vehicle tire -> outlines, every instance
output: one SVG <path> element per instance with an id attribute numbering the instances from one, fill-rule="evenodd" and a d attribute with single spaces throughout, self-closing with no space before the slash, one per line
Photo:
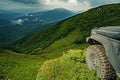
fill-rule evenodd
<path id="1" fill-rule="evenodd" d="M 105 50 L 103 46 L 98 44 L 99 45 L 91 45 L 87 48 L 86 57 L 86 62 L 90 70 L 96 70 L 96 73 L 98 77 L 102 80 L 116 80 L 116 75 L 115 71 L 109 61 L 106 55 L 105 54 Z"/>

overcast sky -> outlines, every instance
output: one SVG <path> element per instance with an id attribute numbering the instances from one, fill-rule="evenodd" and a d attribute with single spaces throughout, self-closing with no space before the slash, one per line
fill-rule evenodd
<path id="1" fill-rule="evenodd" d="M 74 11 L 84 11 L 89 9 L 93 7 L 105 4 L 120 3 L 120 0 L 0 0 L 0 9 L 6 10 L 17 9 L 24 9 L 22 8 L 27 9 L 34 9 L 45 10 L 57 8 L 64 8 Z"/>

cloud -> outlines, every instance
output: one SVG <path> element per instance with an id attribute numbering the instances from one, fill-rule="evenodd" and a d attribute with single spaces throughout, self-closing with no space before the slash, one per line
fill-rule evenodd
<path id="1" fill-rule="evenodd" d="M 16 25 L 17 24 L 22 25 L 23 22 L 24 24 L 24 20 L 20 19 L 16 20 L 14 20 L 13 19 L 12 24 Z"/>
<path id="2" fill-rule="evenodd" d="M 0 9 L 10 9 L 14 8 L 12 9 L 16 8 L 20 8 L 22 6 L 23 7 L 27 7 L 22 5 L 24 4 L 21 4 L 17 3 L 7 0 L 0 0 Z"/>
<path id="3" fill-rule="evenodd" d="M 2 10 L 6 9 L 5 10 L 18 9 L 26 9 L 31 8 L 35 8 L 40 4 L 36 4 L 24 3 L 19 2 L 16 0 L 17 1 L 6 0 L 0 0 L 0 9 L 4 9 Z"/>
<path id="4" fill-rule="evenodd" d="M 50 9 L 55 8 L 60 8 L 58 7 L 62 8 L 65 8 L 73 11 L 86 10 L 92 7 L 90 5 L 87 1 L 82 1 L 81 3 L 77 0 L 39 0 L 39 4 L 40 2 L 43 6 L 44 4 L 44 6 L 47 10 L 48 9 L 52 8 Z"/>
<path id="5" fill-rule="evenodd" d="M 120 0 L 86 0 L 93 6 L 97 6 L 106 4 L 119 3 L 120 3 Z"/>
<path id="6" fill-rule="evenodd" d="M 118 3 L 120 3 L 120 0 L 0 0 L 0 9 L 26 9 L 30 8 L 28 9 L 44 10 L 52 9 L 57 8 L 64 8 L 74 11 L 84 11 L 89 9 L 93 7 L 105 4 Z"/>
<path id="7" fill-rule="evenodd" d="M 38 2 L 38 0 L 11 0 L 9 1 L 15 2 L 27 4 L 37 4 Z"/>

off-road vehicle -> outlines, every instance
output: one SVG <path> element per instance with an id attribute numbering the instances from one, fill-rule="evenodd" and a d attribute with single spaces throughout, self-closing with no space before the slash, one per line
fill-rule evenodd
<path id="1" fill-rule="evenodd" d="M 92 29 L 90 37 L 89 37 L 85 40 L 90 44 L 88 48 L 87 47 L 86 56 L 86 62 L 90 70 L 95 70 L 98 77 L 102 80 L 116 80 L 117 76 L 120 77 L 120 26 L 112 26 L 108 27 L 104 27 L 96 28 Z"/>

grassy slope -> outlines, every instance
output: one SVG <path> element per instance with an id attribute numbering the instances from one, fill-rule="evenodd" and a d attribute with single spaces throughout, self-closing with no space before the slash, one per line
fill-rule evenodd
<path id="1" fill-rule="evenodd" d="M 99 79 L 95 76 L 95 72 L 93 71 L 89 71 L 86 64 L 85 64 L 84 60 L 85 52 L 87 50 L 80 50 L 74 49 L 76 50 L 70 50 L 67 52 L 63 52 L 62 54 L 64 55 L 61 57 L 56 59 L 48 60 L 47 56 L 46 58 L 40 55 L 35 56 L 31 55 L 19 54 L 9 50 L 0 50 L 0 80 L 35 80 L 37 76 L 37 80 L 97 80 Z M 38 71 L 39 68 L 39 73 Z M 116 79 L 119 80 L 120 80 L 120 79 Z M 44 65 L 43 63 L 44 61 Z M 41 69 L 40 67 L 41 65 Z"/>
<path id="2" fill-rule="evenodd" d="M 35 80 L 36 78 L 37 73 L 39 68 L 41 65 L 45 60 L 46 59 L 40 56 L 35 56 L 20 54 L 14 52 L 9 50 L 0 50 L 0 80 L 3 79 L 18 80 Z"/>
<path id="3" fill-rule="evenodd" d="M 120 21 L 119 23 L 120 17 L 120 4 L 111 4 L 113 5 L 102 6 L 92 9 L 88 10 L 88 11 L 81 14 L 79 14 L 67 19 L 60 22 L 48 29 L 43 31 L 36 34 L 31 35 L 23 38 L 23 39 L 17 41 L 11 44 L 12 48 L 17 51 L 20 52 L 33 54 L 48 53 L 52 52 L 52 51 L 56 52 L 61 52 L 68 49 L 79 47 L 79 44 L 83 44 L 85 41 L 85 39 L 88 35 L 89 37 L 90 30 L 95 27 L 106 26 L 113 26 L 120 25 Z"/>
<path id="4" fill-rule="evenodd" d="M 86 49 L 82 50 L 78 49 L 73 49 L 75 50 L 70 50 L 66 52 L 63 52 L 63 56 L 60 57 L 55 59 L 45 61 L 43 64 L 40 68 L 38 72 L 36 80 L 99 80 L 97 76 L 96 75 L 96 71 L 94 70 L 90 71 L 85 63 L 85 53 Z M 120 78 L 117 78 L 117 80 L 120 80 Z"/>

